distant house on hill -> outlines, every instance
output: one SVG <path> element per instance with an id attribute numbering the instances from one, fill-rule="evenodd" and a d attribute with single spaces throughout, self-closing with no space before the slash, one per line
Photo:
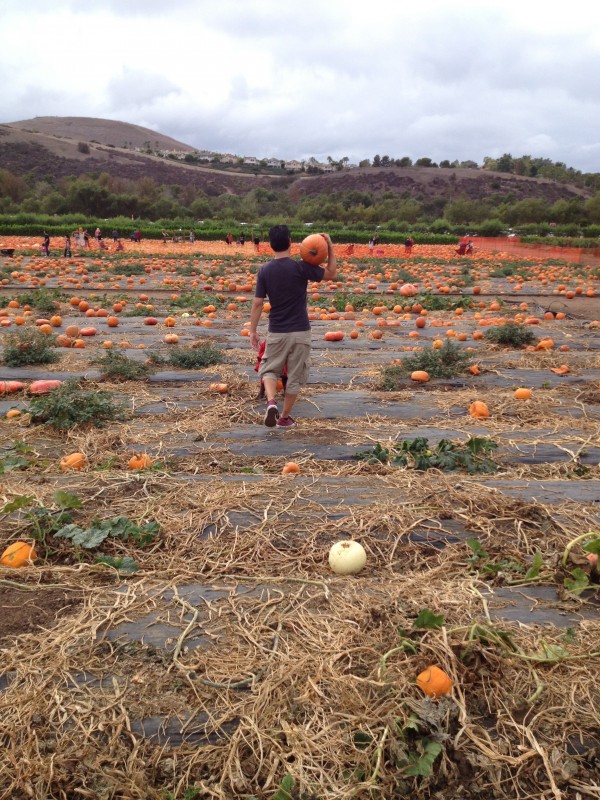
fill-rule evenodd
<path id="1" fill-rule="evenodd" d="M 220 156 L 220 162 L 224 164 L 233 164 L 237 163 L 238 159 L 239 158 L 231 154 L 225 154 Z"/>
<path id="2" fill-rule="evenodd" d="M 243 162 L 244 164 L 251 165 L 257 165 L 261 162 L 256 157 L 252 156 L 248 157 L 244 157 Z"/>
<path id="3" fill-rule="evenodd" d="M 266 162 L 267 167 L 274 168 L 280 168 L 282 163 L 281 159 L 272 158 L 268 158 Z"/>
<path id="4" fill-rule="evenodd" d="M 303 170 L 303 164 L 296 160 L 290 160 L 285 162 L 284 166 L 286 170 L 299 171 Z"/>

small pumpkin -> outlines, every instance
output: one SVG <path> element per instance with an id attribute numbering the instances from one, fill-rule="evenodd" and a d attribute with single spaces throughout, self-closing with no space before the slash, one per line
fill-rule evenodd
<path id="1" fill-rule="evenodd" d="M 12 568 L 20 568 L 34 561 L 36 557 L 36 552 L 33 545 L 22 541 L 18 541 L 9 546 L 5 550 L 0 558 L 0 565 Z"/>
<path id="2" fill-rule="evenodd" d="M 158 324 L 158 320 L 156 318 L 152 317 L 148 317 L 144 319 L 144 325 L 153 326 Z"/>
<path id="3" fill-rule="evenodd" d="M 410 377 L 412 381 L 419 382 L 428 382 L 430 379 L 429 373 L 425 371 L 421 370 L 416 370 L 411 373 Z"/>
<path id="4" fill-rule="evenodd" d="M 312 265 L 319 266 L 328 258 L 328 247 L 327 242 L 323 236 L 317 233 L 308 236 L 300 243 L 300 256 L 302 260 Z"/>
<path id="5" fill-rule="evenodd" d="M 473 418 L 480 419 L 484 419 L 489 417 L 490 415 L 489 409 L 486 403 L 482 401 L 474 401 L 469 408 L 469 413 Z"/>
<path id="6" fill-rule="evenodd" d="M 301 470 L 298 464 L 294 462 L 287 462 L 282 469 L 282 474 L 285 475 L 290 475 L 290 474 L 294 475 L 299 474 Z"/>
<path id="7" fill-rule="evenodd" d="M 532 393 L 531 389 L 527 388 L 517 388 L 514 393 L 515 399 L 526 400 L 531 399 Z"/>
<path id="8" fill-rule="evenodd" d="M 209 390 L 221 394 L 225 394 L 229 392 L 229 387 L 227 383 L 222 383 L 217 382 L 209 384 Z"/>
<path id="9" fill-rule="evenodd" d="M 22 412 L 20 410 L 16 409 L 10 409 L 10 410 L 6 412 L 5 419 L 8 420 L 14 419 L 19 417 L 22 416 Z"/>
<path id="10" fill-rule="evenodd" d="M 344 333 L 341 331 L 329 331 L 325 333 L 324 338 L 325 341 L 341 341 L 344 337 Z"/>
<path id="11" fill-rule="evenodd" d="M 65 472 L 71 470 L 82 470 L 87 464 L 87 457 L 82 452 L 77 452 L 70 454 L 63 457 L 60 462 L 60 469 Z"/>
<path id="12" fill-rule="evenodd" d="M 443 670 L 433 665 L 428 667 L 417 676 L 416 681 L 417 684 L 427 696 L 437 698 L 448 694 L 452 691 L 453 681 Z"/>
<path id="13" fill-rule="evenodd" d="M 330 568 L 337 574 L 342 575 L 356 574 L 362 570 L 365 566 L 367 561 L 367 557 L 365 549 L 359 542 L 352 540 L 341 540 L 332 545 L 329 551 L 328 559 Z"/>
<path id="14" fill-rule="evenodd" d="M 128 463 L 129 469 L 134 470 L 141 470 L 150 468 L 152 465 L 152 460 L 150 456 L 146 453 L 142 454 L 137 453 L 131 457 Z"/>
<path id="15" fill-rule="evenodd" d="M 177 344 L 179 341 L 179 337 L 178 335 L 173 333 L 169 333 L 164 336 L 164 342 L 168 344 Z"/>

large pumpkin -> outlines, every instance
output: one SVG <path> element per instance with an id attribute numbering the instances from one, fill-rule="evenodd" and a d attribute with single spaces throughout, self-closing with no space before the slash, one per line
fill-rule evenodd
<path id="1" fill-rule="evenodd" d="M 33 545 L 22 541 L 18 541 L 9 546 L 2 554 L 0 558 L 0 564 L 6 567 L 19 568 L 33 561 L 36 557 L 36 553 Z"/>
<path id="2" fill-rule="evenodd" d="M 490 413 L 487 404 L 482 401 L 474 401 L 469 408 L 469 413 L 473 418 L 480 419 L 484 419 L 489 417 Z"/>
<path id="3" fill-rule="evenodd" d="M 300 245 L 300 256 L 302 260 L 312 265 L 320 265 L 328 258 L 328 249 L 327 242 L 321 234 L 311 234 L 304 239 Z"/>
<path id="4" fill-rule="evenodd" d="M 45 394 L 61 386 L 62 382 L 61 380 L 51 380 L 38 380 L 31 383 L 28 390 L 30 394 L 38 395 Z"/>
<path id="5" fill-rule="evenodd" d="M 71 470 L 82 470 L 87 464 L 87 457 L 82 452 L 77 452 L 70 454 L 63 457 L 60 462 L 60 469 L 65 472 Z"/>
<path id="6" fill-rule="evenodd" d="M 24 384 L 19 381 L 0 381 L 0 395 L 7 394 L 11 394 L 19 391 L 24 389 Z"/>

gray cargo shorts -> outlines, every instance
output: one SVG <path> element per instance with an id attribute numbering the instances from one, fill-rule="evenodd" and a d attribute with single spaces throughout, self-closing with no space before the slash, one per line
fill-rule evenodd
<path id="1" fill-rule="evenodd" d="M 292 394 L 298 394 L 301 388 L 306 385 L 309 376 L 311 341 L 311 330 L 298 332 L 286 333 L 276 333 L 268 332 L 265 349 L 258 372 L 260 379 L 269 378 L 276 380 L 283 374 L 284 367 L 287 367 L 287 380 L 286 391 Z"/>

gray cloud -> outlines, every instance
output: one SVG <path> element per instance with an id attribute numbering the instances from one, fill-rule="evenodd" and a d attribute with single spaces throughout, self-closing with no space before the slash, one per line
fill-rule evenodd
<path id="1" fill-rule="evenodd" d="M 479 160 L 507 152 L 552 158 L 586 171 L 598 171 L 600 112 L 596 75 L 599 51 L 600 8 L 571 0 L 568 15 L 555 15 L 552 0 L 486 0 L 422 0 L 407 13 L 405 5 L 373 0 L 366 6 L 356 0 L 304 0 L 301 6 L 291 0 L 174 0 L 167 5 L 163 0 L 105 0 L 91 8 L 73 0 L 31 0 L 25 10 L 17 0 L 4 0 L 5 24 L 16 31 L 14 47 L 9 39 L 0 56 L 0 76 L 4 75 L 3 114 L 4 122 L 42 114 L 107 117 L 147 126 L 199 148 L 239 154 L 288 158 L 348 155 L 354 162 L 377 153 L 400 156 Z M 65 41 L 65 48 L 47 50 L 47 41 Z"/>

